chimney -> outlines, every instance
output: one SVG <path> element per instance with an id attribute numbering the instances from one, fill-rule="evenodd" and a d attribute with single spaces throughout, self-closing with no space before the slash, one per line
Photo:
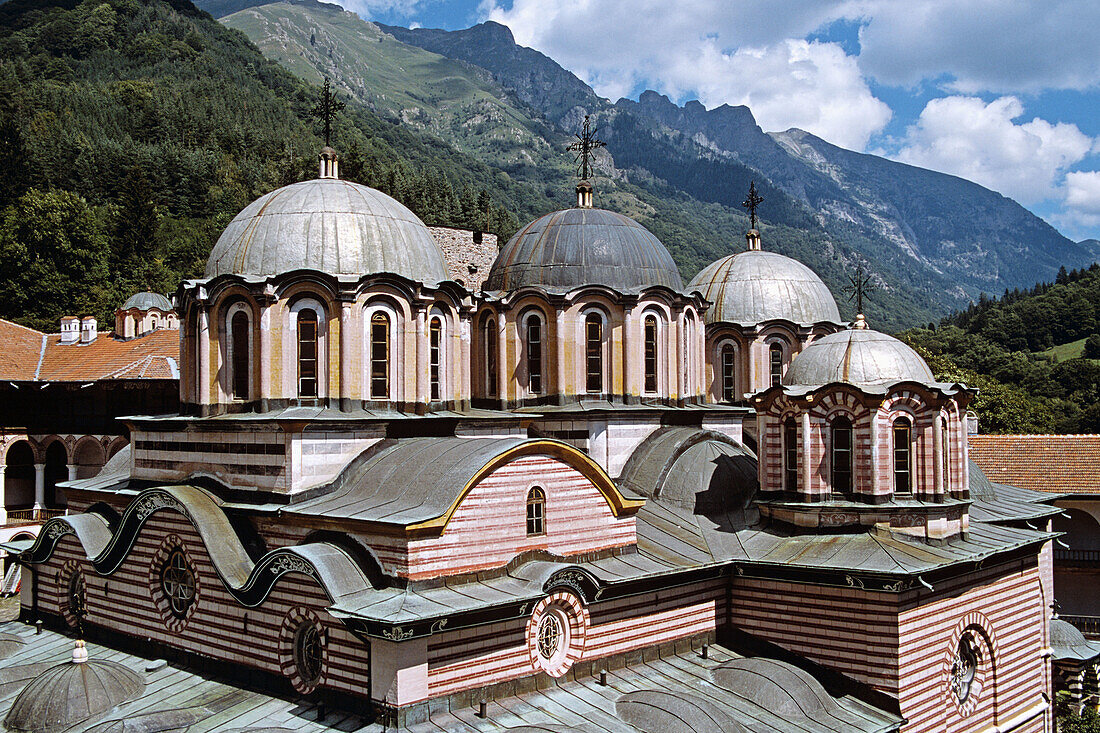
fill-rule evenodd
<path id="1" fill-rule="evenodd" d="M 86 317 L 81 320 L 80 327 L 80 344 L 88 344 L 94 341 L 97 336 L 97 320 L 93 317 Z"/>
<path id="2" fill-rule="evenodd" d="M 60 319 L 61 329 L 61 335 L 60 342 L 63 344 L 72 344 L 77 343 L 80 339 L 80 319 L 74 316 L 64 316 Z"/>
<path id="3" fill-rule="evenodd" d="M 968 411 L 965 416 L 965 422 L 968 435 L 979 435 L 979 426 L 978 415 L 973 411 Z"/>

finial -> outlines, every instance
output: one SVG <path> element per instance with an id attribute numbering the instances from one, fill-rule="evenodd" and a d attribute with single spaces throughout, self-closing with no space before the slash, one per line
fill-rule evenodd
<path id="1" fill-rule="evenodd" d="M 331 150 L 330 146 L 332 129 L 336 114 L 345 108 L 345 103 L 337 99 L 331 89 L 329 78 L 325 76 L 321 92 L 321 98 L 317 105 L 311 110 L 311 114 L 322 122 L 325 149 Z"/>
<path id="2" fill-rule="evenodd" d="M 750 231 L 754 231 L 757 229 L 756 224 L 757 219 L 756 214 L 756 210 L 759 204 L 763 202 L 763 197 L 759 196 L 755 188 L 755 180 L 750 181 L 750 190 L 747 198 L 741 205 L 748 210 L 750 217 Z"/>
<path id="3" fill-rule="evenodd" d="M 575 162 L 579 163 L 578 172 L 581 180 L 576 189 L 578 196 L 578 207 L 591 208 L 592 202 L 593 186 L 589 181 L 591 170 L 591 158 L 594 150 L 601 147 L 605 147 L 606 143 L 594 137 L 598 128 L 592 127 L 590 121 L 590 116 L 586 114 L 584 120 L 581 133 L 575 134 L 576 140 L 568 146 L 568 150 L 576 152 Z"/>
<path id="4" fill-rule="evenodd" d="M 72 654 L 72 663 L 77 664 L 87 662 L 89 658 L 85 643 L 82 639 L 76 640 Z"/>
<path id="5" fill-rule="evenodd" d="M 874 285 L 869 275 L 864 273 L 862 263 L 858 263 L 855 276 L 849 276 L 850 286 L 844 289 L 849 293 L 849 301 L 855 300 L 857 313 L 853 328 L 858 329 L 868 329 L 864 313 L 864 296 L 874 290 Z"/>

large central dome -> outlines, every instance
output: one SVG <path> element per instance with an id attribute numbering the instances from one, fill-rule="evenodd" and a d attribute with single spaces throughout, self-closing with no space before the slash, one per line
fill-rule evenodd
<path id="1" fill-rule="evenodd" d="M 405 206 L 383 193 L 369 187 L 333 178 L 323 178 L 296 183 L 273 191 L 254 201 L 235 217 L 218 240 L 208 260 L 205 273 L 208 278 L 229 274 L 249 276 L 269 276 L 300 269 L 308 269 L 335 275 L 397 274 L 418 282 L 433 284 L 448 279 L 448 271 L 440 249 L 424 223 Z"/>
<path id="2" fill-rule="evenodd" d="M 585 285 L 602 285 L 623 293 L 636 293 L 653 286 L 664 286 L 678 292 L 683 291 L 683 281 L 669 252 L 654 235 L 633 219 L 607 210 L 579 207 L 549 214 L 534 221 L 518 232 L 502 249 L 488 276 L 484 287 L 485 291 L 509 291 L 532 285 L 550 292 L 563 293 Z"/>
<path id="3" fill-rule="evenodd" d="M 805 326 L 822 322 L 841 323 L 841 318 L 835 301 L 829 289 L 811 269 L 796 260 L 773 252 L 749 250 L 714 261 L 695 276 L 689 285 L 689 290 L 697 290 L 714 305 L 706 313 L 707 323 L 725 322 L 750 325 L 781 319 Z"/>

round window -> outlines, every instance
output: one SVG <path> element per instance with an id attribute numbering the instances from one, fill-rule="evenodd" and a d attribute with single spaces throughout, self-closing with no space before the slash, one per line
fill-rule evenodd
<path id="1" fill-rule="evenodd" d="M 171 611 L 178 618 L 185 618 L 187 613 L 194 601 L 196 593 L 196 587 L 195 578 L 183 550 L 178 547 L 171 552 L 162 569 L 161 576 L 161 585 Z"/>
<path id="2" fill-rule="evenodd" d="M 548 662 L 554 659 L 561 649 L 563 640 L 562 625 L 556 614 L 552 611 L 548 611 L 540 621 L 537 634 L 538 655 Z"/>
<path id="3" fill-rule="evenodd" d="M 299 626 L 294 638 L 294 660 L 297 667 L 298 674 L 305 685 L 310 686 L 316 685 L 320 680 L 323 667 L 323 648 L 320 629 L 313 621 L 306 621 Z"/>
<path id="4" fill-rule="evenodd" d="M 965 703 L 970 695 L 973 682 L 977 671 L 978 657 L 976 649 L 970 634 L 964 634 L 961 638 L 952 664 L 950 685 L 952 692 L 960 704 Z"/>

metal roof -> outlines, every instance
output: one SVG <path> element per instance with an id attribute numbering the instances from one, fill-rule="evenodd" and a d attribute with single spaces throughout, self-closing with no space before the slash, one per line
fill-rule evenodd
<path id="1" fill-rule="evenodd" d="M 14 700 L 4 720 L 5 729 L 11 731 L 32 731 L 36 733 L 60 733 L 80 724 L 96 722 L 117 706 L 141 696 L 145 689 L 145 683 L 138 673 L 117 662 L 101 659 L 89 659 L 79 662 L 72 660 L 63 662 L 40 673 L 29 682 Z"/>
<path id="2" fill-rule="evenodd" d="M 132 308 L 136 308 L 142 310 L 158 309 L 163 312 L 167 312 L 173 310 L 170 300 L 165 296 L 161 294 L 152 292 L 141 292 L 133 295 L 125 301 L 121 309 L 128 310 Z"/>
<path id="3" fill-rule="evenodd" d="M 1088 641 L 1080 631 L 1068 622 L 1054 617 L 1049 623 L 1050 641 L 1054 661 L 1073 661 L 1088 662 L 1097 660 L 1100 656 L 1100 643 Z"/>
<path id="4" fill-rule="evenodd" d="M 710 264 L 697 274 L 688 285 L 688 291 L 698 290 L 712 305 L 705 317 L 707 323 L 728 322 L 749 326 L 781 318 L 804 326 L 826 321 L 838 324 L 842 322 L 835 300 L 828 288 L 810 268 L 797 260 L 772 252 L 750 250 L 725 257 Z"/>
<path id="5" fill-rule="evenodd" d="M 300 269 L 313 270 L 335 275 L 397 274 L 418 282 L 432 284 L 448 279 L 448 271 L 441 251 L 424 223 L 406 207 L 380 191 L 362 185 L 336 179 L 315 179 L 289 185 L 266 194 L 250 204 L 231 221 L 215 245 L 208 260 L 205 273 L 207 278 L 228 274 L 248 276 L 271 276 Z"/>
<path id="6" fill-rule="evenodd" d="M 667 249 L 654 235 L 633 219 L 607 210 L 590 208 L 574 208 L 548 214 L 532 222 L 515 234 L 502 249 L 485 282 L 485 291 L 507 291 L 529 286 L 555 293 L 564 293 L 586 285 L 601 285 L 622 293 L 637 293 L 654 286 L 663 286 L 678 292 L 684 291 L 683 282 L 676 265 Z"/>
<path id="7" fill-rule="evenodd" d="M 934 375 L 926 362 L 910 347 L 892 336 L 868 329 L 846 329 L 815 340 L 793 359 L 783 379 L 783 385 L 821 385 L 837 382 L 843 382 L 855 385 L 878 385 L 909 381 L 925 384 L 935 384 Z"/>

